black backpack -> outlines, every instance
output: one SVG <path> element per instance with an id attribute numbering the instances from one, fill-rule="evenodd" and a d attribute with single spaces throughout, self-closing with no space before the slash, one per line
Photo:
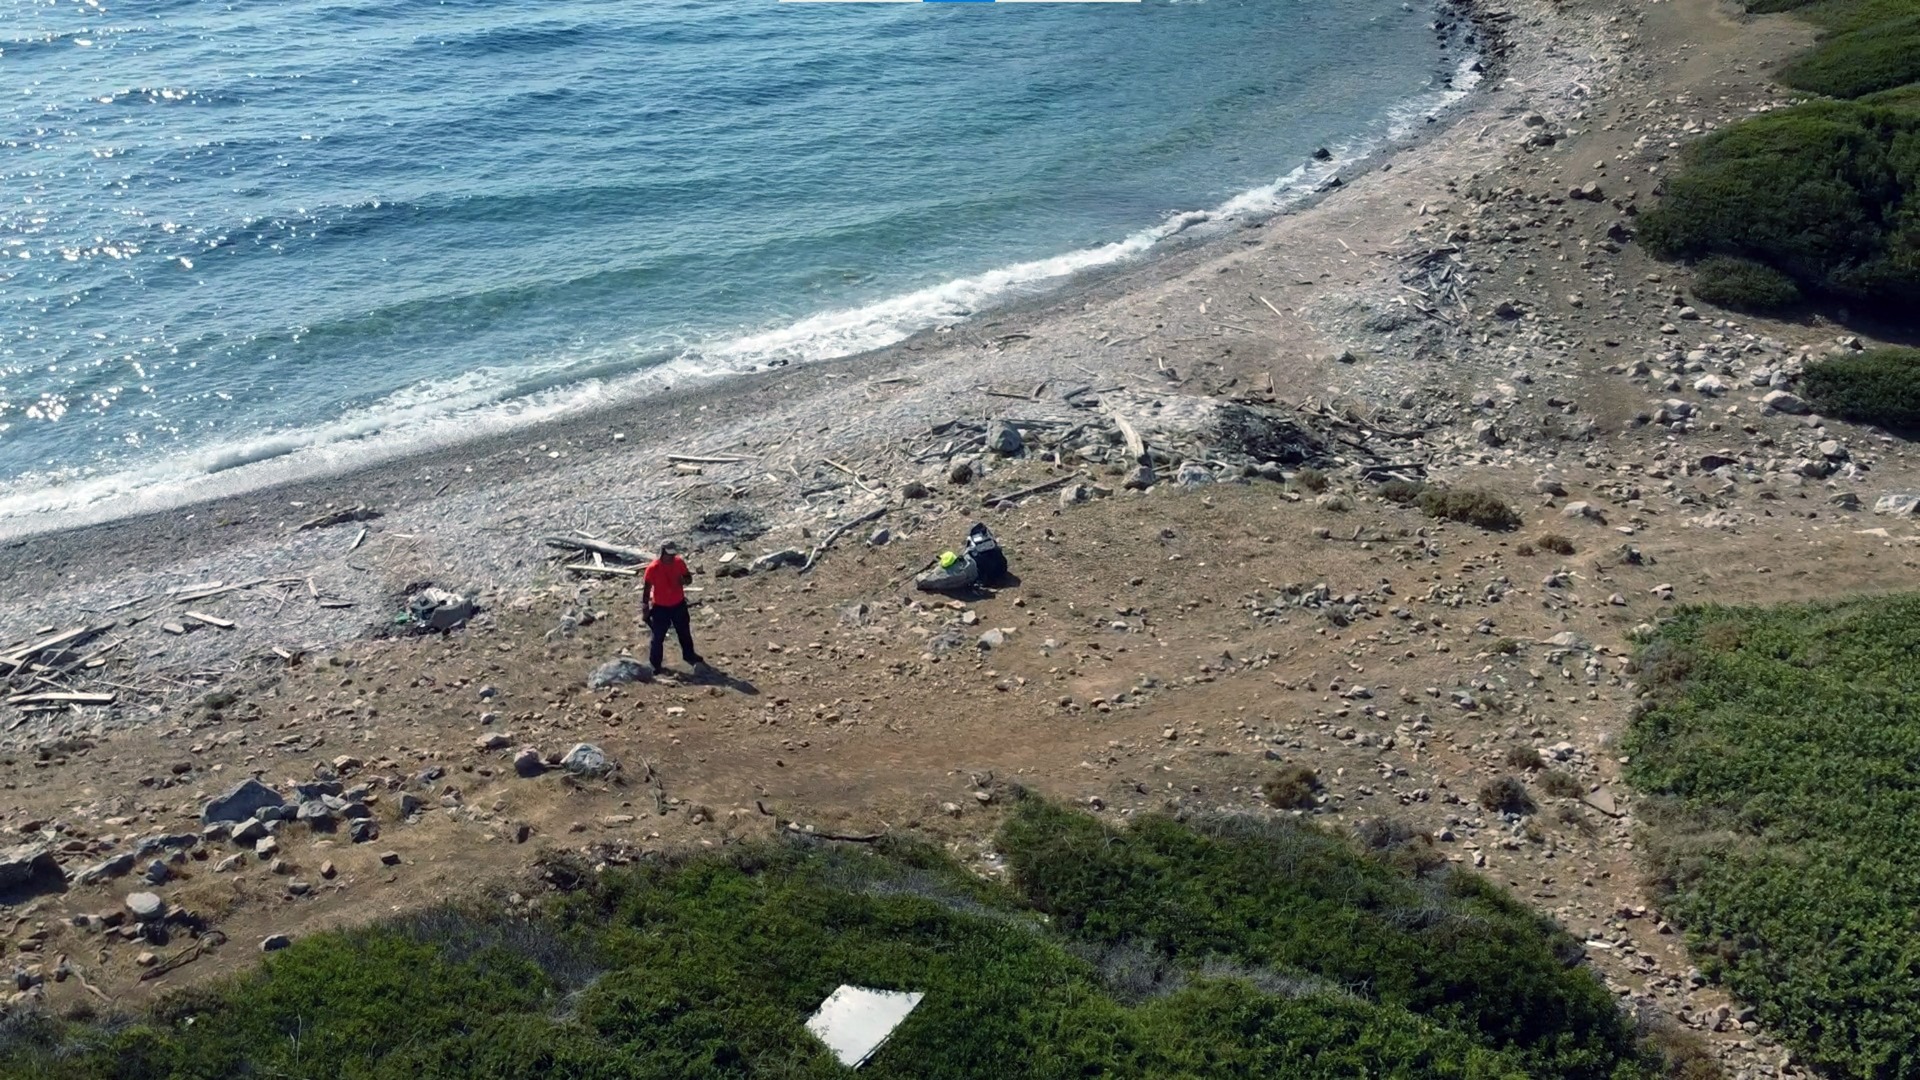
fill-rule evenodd
<path id="1" fill-rule="evenodd" d="M 976 523 L 969 530 L 965 554 L 973 560 L 978 570 L 978 581 L 983 584 L 992 584 L 1001 580 L 1008 574 L 1009 566 L 1003 551 L 984 524 Z"/>

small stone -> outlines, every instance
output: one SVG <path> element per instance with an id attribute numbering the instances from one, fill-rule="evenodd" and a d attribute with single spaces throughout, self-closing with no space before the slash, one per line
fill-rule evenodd
<path id="1" fill-rule="evenodd" d="M 892 536 L 890 529 L 883 527 L 873 530 L 867 541 L 869 547 L 881 547 L 890 543 Z"/>
<path id="2" fill-rule="evenodd" d="M 1175 483 L 1184 488 L 1193 488 L 1212 484 L 1216 481 L 1213 473 L 1204 466 L 1194 463 L 1183 463 L 1176 472 Z"/>
<path id="3" fill-rule="evenodd" d="M 474 744 L 477 749 L 483 751 L 496 751 L 504 749 L 513 743 L 509 734 L 500 732 L 493 732 L 476 738 Z"/>
<path id="4" fill-rule="evenodd" d="M 1127 490 L 1143 490 L 1153 487 L 1157 482 L 1157 477 L 1151 465 L 1140 465 L 1130 472 L 1123 485 Z"/>
<path id="5" fill-rule="evenodd" d="M 400 864 L 401 860 L 399 853 L 392 851 L 383 852 L 379 857 L 380 861 L 383 865 L 392 866 Z"/>
<path id="6" fill-rule="evenodd" d="M 1600 524 L 1606 524 L 1605 514 L 1588 502 L 1580 501 L 1568 503 L 1562 510 L 1562 517 L 1591 521 Z"/>
<path id="7" fill-rule="evenodd" d="M 148 884 L 157 886 L 165 883 L 174 876 L 171 870 L 163 861 L 155 860 L 148 865 L 143 875 Z"/>
<path id="8" fill-rule="evenodd" d="M 326 880 L 332 880 L 337 874 L 337 869 L 334 863 L 330 860 L 323 862 L 319 869 L 319 873 L 322 878 Z"/>
<path id="9" fill-rule="evenodd" d="M 514 757 L 513 764 L 516 774 L 523 778 L 534 778 L 545 772 L 546 765 L 539 751 L 533 747 L 524 747 Z"/>
<path id="10" fill-rule="evenodd" d="M 986 446 L 990 452 L 1004 456 L 1018 456 L 1024 449 L 1024 440 L 1018 429 L 1005 421 L 995 421 L 989 425 L 986 438 Z"/>
<path id="11" fill-rule="evenodd" d="M 260 951 L 264 953 L 274 952 L 288 948 L 292 943 L 290 937 L 284 934 L 275 933 L 264 937 L 260 944 Z"/>
<path id="12" fill-rule="evenodd" d="M 136 955 L 134 961 L 137 966 L 143 968 L 149 968 L 158 963 L 159 957 L 154 953 L 150 951 L 142 951 Z"/>
<path id="13" fill-rule="evenodd" d="M 1091 490 L 1086 484 L 1069 484 L 1061 490 L 1059 498 L 1059 505 L 1064 508 L 1086 503 L 1091 500 Z"/>
<path id="14" fill-rule="evenodd" d="M 276 838 L 269 836 L 262 838 L 255 843 L 254 850 L 257 857 L 263 860 L 271 858 L 279 852 L 279 845 Z"/>
<path id="15" fill-rule="evenodd" d="M 79 884 L 90 884 L 121 876 L 131 872 L 136 863 L 136 855 L 131 852 L 124 852 L 80 872 L 75 879 Z"/>
<path id="16" fill-rule="evenodd" d="M 349 839 L 355 843 L 365 843 L 378 838 L 380 831 L 377 824 L 370 818 L 354 819 L 349 826 Z"/>
<path id="17" fill-rule="evenodd" d="M 962 813 L 962 809 L 958 804 L 951 802 L 943 802 L 941 805 L 941 811 L 951 817 L 960 817 Z"/>
<path id="18" fill-rule="evenodd" d="M 980 649 L 985 650 L 1001 647 L 1005 644 L 1006 636 L 1000 629 L 995 628 L 982 632 L 977 641 L 977 645 Z"/>
<path id="19" fill-rule="evenodd" d="M 753 560 L 749 567 L 752 573 L 763 573 L 789 566 L 800 567 L 805 565 L 807 556 L 805 552 L 790 548 L 767 553 Z"/>

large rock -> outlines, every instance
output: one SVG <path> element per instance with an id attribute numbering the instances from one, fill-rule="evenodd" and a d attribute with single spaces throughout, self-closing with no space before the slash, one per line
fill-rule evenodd
<path id="1" fill-rule="evenodd" d="M 545 772 L 545 762 L 537 748 L 524 746 L 514 757 L 513 764 L 516 774 L 524 778 L 534 778 Z"/>
<path id="2" fill-rule="evenodd" d="M 1190 488 L 1213 484 L 1216 481 L 1212 471 L 1197 463 L 1189 462 L 1181 465 L 1177 471 L 1175 481 L 1179 487 Z"/>
<path id="3" fill-rule="evenodd" d="M 590 688 L 604 688 L 628 683 L 652 681 L 654 673 L 650 666 L 633 658 L 619 657 L 601 664 L 590 673 L 587 682 Z"/>
<path id="4" fill-rule="evenodd" d="M 224 794 L 211 800 L 204 806 L 202 816 L 203 825 L 219 822 L 238 823 L 257 816 L 261 810 L 276 809 L 284 805 L 284 800 L 279 793 L 256 779 L 247 779 Z"/>
<path id="5" fill-rule="evenodd" d="M 572 774 L 595 777 L 608 775 L 614 771 L 615 765 L 606 752 L 596 745 L 582 742 L 571 747 L 562 758 L 560 764 L 561 768 Z"/>
<path id="6" fill-rule="evenodd" d="M 408 598 L 408 612 L 415 625 L 433 630 L 449 630 L 461 626 L 479 610 L 473 598 L 429 586 Z"/>
<path id="7" fill-rule="evenodd" d="M 807 554 L 796 549 L 785 549 L 764 554 L 752 562 L 750 568 L 753 573 L 760 573 L 786 566 L 800 567 L 805 565 Z"/>
<path id="8" fill-rule="evenodd" d="M 1762 399 L 1763 405 L 1768 409 L 1791 415 L 1803 415 L 1810 412 L 1810 407 L 1801 397 L 1783 389 L 1769 391 Z"/>
<path id="9" fill-rule="evenodd" d="M 168 910 L 166 902 L 156 894 L 142 891 L 129 894 L 125 900 L 126 909 L 140 922 L 150 922 L 163 918 Z"/>
<path id="10" fill-rule="evenodd" d="M 136 863 L 136 855 L 132 852 L 124 852 L 80 872 L 75 879 L 79 884 L 90 884 L 122 876 L 132 871 Z"/>
<path id="11" fill-rule="evenodd" d="M 1001 421 L 996 421 L 989 425 L 986 437 L 986 446 L 990 452 L 1010 457 L 1019 455 L 1024 450 L 1024 440 L 1018 429 L 1011 424 Z"/>
<path id="12" fill-rule="evenodd" d="M 14 888 L 28 884 L 41 875 L 59 876 L 61 872 L 56 859 L 45 844 L 24 844 L 0 850 L 0 889 Z"/>

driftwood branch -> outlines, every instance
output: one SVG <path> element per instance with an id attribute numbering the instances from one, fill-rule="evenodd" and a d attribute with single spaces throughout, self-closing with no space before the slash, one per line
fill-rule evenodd
<path id="1" fill-rule="evenodd" d="M 1034 495 L 1043 493 L 1082 479 L 1081 475 L 1075 473 L 1016 491 L 989 497 L 984 500 L 984 505 L 991 507 L 1004 503 L 1014 502 Z"/>
<path id="2" fill-rule="evenodd" d="M 542 539 L 549 546 L 565 550 L 597 553 L 606 557 L 632 563 L 646 563 L 652 561 L 655 555 L 641 550 L 584 538 L 560 536 L 547 536 Z"/>
<path id="3" fill-rule="evenodd" d="M 1128 453 L 1136 464 L 1148 464 L 1145 443 L 1139 433 L 1127 419 L 1117 411 L 1109 411 L 1107 415 L 1121 433 L 1126 445 Z"/>
<path id="4" fill-rule="evenodd" d="M 881 507 L 859 517 L 843 523 L 832 530 L 816 545 L 799 571 L 804 574 L 810 570 L 829 547 L 840 537 L 855 527 L 878 519 L 887 512 L 887 507 Z"/>
<path id="5" fill-rule="evenodd" d="M 296 531 L 306 531 L 351 522 L 372 520 L 382 516 L 382 512 L 363 504 L 322 514 L 306 521 L 296 527 Z"/>

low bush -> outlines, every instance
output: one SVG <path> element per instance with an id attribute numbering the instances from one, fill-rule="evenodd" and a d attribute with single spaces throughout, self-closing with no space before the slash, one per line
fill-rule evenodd
<path id="1" fill-rule="evenodd" d="M 1488 781 L 1481 786 L 1478 792 L 1478 801 L 1483 808 L 1493 812 L 1509 814 L 1530 814 L 1536 809 L 1536 805 L 1522 782 L 1516 778 L 1509 776 Z"/>
<path id="2" fill-rule="evenodd" d="M 1122 832 L 1036 799 L 1022 798 L 1001 840 L 1019 888 L 983 882 L 931 847 L 886 840 L 871 850 L 797 841 L 742 846 L 688 860 L 660 860 L 599 874 L 577 859 L 550 860 L 546 877 L 560 889 L 533 919 L 443 909 L 359 932 L 317 934 L 267 958 L 255 971 L 170 997 L 147 1017 L 94 1022 L 15 1013 L 0 1019 L 0 1076 L 50 1080 L 211 1080 L 228 1077 L 349 1077 L 355 1080 L 659 1080 L 847 1076 L 803 1022 L 839 984 L 924 991 L 924 1000 L 859 1074 L 873 1078 L 1097 1077 L 1180 1080 L 1271 1077 L 1519 1080 L 1530 1075 L 1645 1080 L 1658 1059 L 1578 957 L 1579 943 L 1478 876 L 1419 855 L 1426 838 L 1390 824 L 1370 835 L 1370 847 L 1293 820 L 1210 819 L 1191 826 L 1153 816 Z M 1422 877 L 1396 868 L 1413 857 Z"/>
<path id="3" fill-rule="evenodd" d="M 1804 302 L 1804 295 L 1793 279 L 1765 264 L 1749 259 L 1730 256 L 1711 256 L 1699 262 L 1693 269 L 1692 291 L 1698 299 L 1732 310 L 1762 314 L 1780 313 L 1791 309 Z"/>
<path id="4" fill-rule="evenodd" d="M 1562 770 L 1555 769 L 1542 772 L 1537 781 L 1541 790 L 1547 795 L 1554 798 L 1577 798 L 1586 794 L 1586 787 L 1577 778 Z"/>
<path id="5" fill-rule="evenodd" d="M 999 843 L 1018 889 L 1063 932 L 1090 945 L 1132 944 L 1187 964 L 1215 957 L 1285 975 L 1306 976 L 1347 986 L 1371 1003 L 1403 1009 L 1520 1061 L 1529 1075 L 1576 1078 L 1634 1075 L 1639 1053 L 1609 993 L 1590 971 L 1576 963 L 1580 944 L 1500 891 L 1449 863 L 1427 877 L 1411 878 L 1384 859 L 1358 853 L 1350 841 L 1296 818 L 1206 817 L 1183 824 L 1159 815 L 1140 818 L 1123 830 L 1033 799 L 1017 804 Z"/>
<path id="6" fill-rule="evenodd" d="M 1779 80 L 1791 87 L 1838 98 L 1854 98 L 1920 81 L 1920 11 L 1881 19 L 1823 37 L 1814 48 L 1791 61 L 1780 73 Z"/>
<path id="7" fill-rule="evenodd" d="M 1920 777 L 1913 765 L 1920 723 L 1920 595 L 1762 608 L 1693 608 L 1674 613 L 1640 652 L 1644 688 L 1651 696 L 1622 747 L 1650 829 L 1648 851 L 1663 910 L 1686 930 L 1703 972 L 1758 1009 L 1759 1019 L 1823 1076 L 1871 1078 L 1912 1075 L 1920 1066 L 1920 984 L 1911 967 L 1920 942 Z"/>
<path id="8" fill-rule="evenodd" d="M 1851 421 L 1903 429 L 1920 428 L 1920 349 L 1886 348 L 1866 351 L 1856 356 L 1823 360 L 1807 365 L 1803 384 L 1809 402 L 1823 414 Z"/>
<path id="9" fill-rule="evenodd" d="M 1516 746 L 1509 749 L 1504 758 L 1507 767 L 1529 771 L 1537 771 L 1545 767 L 1545 762 L 1538 750 L 1530 746 Z"/>
<path id="10" fill-rule="evenodd" d="M 1508 637 L 1501 637 L 1494 642 L 1492 648 L 1495 653 L 1508 656 L 1517 655 L 1522 649 L 1521 643 L 1516 639 Z"/>
<path id="11" fill-rule="evenodd" d="M 1869 101 L 1817 101 L 1749 118 L 1703 139 L 1688 150 L 1683 169 L 1668 181 L 1661 202 L 1641 217 L 1640 237 L 1655 254 L 1670 258 L 1703 259 L 1716 255 L 1731 256 L 1762 264 L 1791 279 L 1805 293 L 1875 308 L 1910 324 L 1920 307 L 1920 205 L 1912 202 L 1920 188 L 1920 109 Z"/>
<path id="12" fill-rule="evenodd" d="M 1564 535 L 1553 533 L 1546 533 L 1537 538 L 1534 543 L 1540 550 L 1563 556 L 1570 556 L 1576 553 L 1576 547 L 1572 540 Z"/>
<path id="13" fill-rule="evenodd" d="M 1522 520 L 1509 504 L 1493 493 L 1478 489 L 1460 489 L 1429 487 L 1418 496 L 1419 506 L 1428 516 L 1465 523 L 1493 531 L 1510 531 L 1520 527 Z"/>
<path id="14" fill-rule="evenodd" d="M 1315 770 L 1304 765 L 1290 765 L 1277 770 L 1262 786 L 1262 792 L 1269 804 L 1280 809 L 1310 809 L 1317 805 L 1316 795 L 1322 786 Z"/>
<path id="15" fill-rule="evenodd" d="M 1309 492 L 1318 494 L 1326 491 L 1330 485 L 1330 481 L 1326 474 L 1317 468 L 1307 467 L 1295 472 L 1292 478 L 1293 484 Z"/>
<path id="16" fill-rule="evenodd" d="M 1380 484 L 1377 490 L 1378 494 L 1389 501 L 1402 505 L 1409 505 L 1416 502 L 1427 486 L 1423 483 L 1398 479 L 1393 479 Z"/>

